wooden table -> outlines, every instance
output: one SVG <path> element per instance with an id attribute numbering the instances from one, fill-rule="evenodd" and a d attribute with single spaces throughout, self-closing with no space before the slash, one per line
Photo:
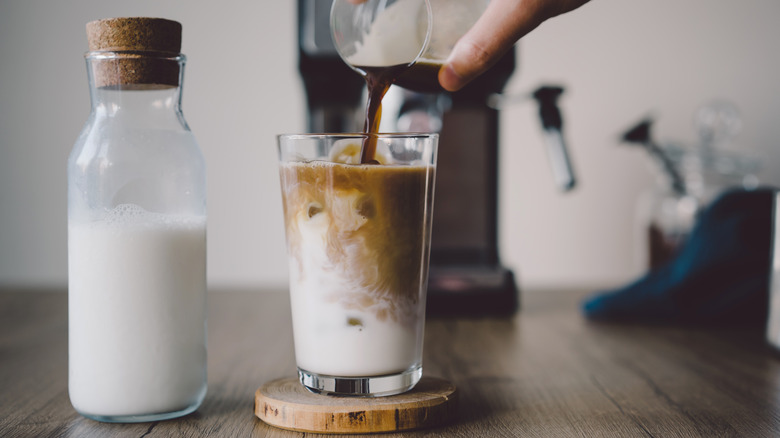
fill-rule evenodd
<path id="1" fill-rule="evenodd" d="M 731 436 L 761 437 L 780 436 L 780 358 L 764 344 L 761 331 L 753 329 L 695 329 L 595 323 L 584 320 L 576 307 L 582 293 L 524 293 L 522 311 L 513 318 L 495 319 L 444 318 L 430 319 L 427 323 L 424 366 L 426 375 L 446 377 L 461 388 L 459 419 L 455 424 L 435 429 L 385 436 L 466 437 L 594 437 L 599 436 L 652 437 Z M 177 420 L 137 424 L 102 424 L 79 416 L 70 405 L 67 392 L 67 295 L 61 292 L 0 291 L 0 437 L 45 437 L 49 436 L 112 437 L 212 436 L 225 437 L 292 437 L 305 435 L 270 427 L 252 415 L 253 393 L 265 381 L 295 374 L 288 296 L 284 293 L 216 292 L 209 296 L 209 387 L 207 397 L 198 412 Z"/>

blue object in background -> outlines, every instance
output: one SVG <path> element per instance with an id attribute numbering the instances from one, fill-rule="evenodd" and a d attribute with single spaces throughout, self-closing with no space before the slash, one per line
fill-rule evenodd
<path id="1" fill-rule="evenodd" d="M 590 319 L 682 324 L 737 324 L 764 325 L 767 317 L 770 273 L 771 269 L 773 202 L 775 189 L 763 188 L 751 191 L 737 190 L 725 192 L 702 212 L 688 239 L 670 261 L 631 284 L 615 290 L 602 292 L 585 300 L 582 305 L 583 313 Z"/>

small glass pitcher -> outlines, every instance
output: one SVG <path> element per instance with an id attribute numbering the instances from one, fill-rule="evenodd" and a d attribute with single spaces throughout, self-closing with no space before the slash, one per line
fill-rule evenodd
<path id="1" fill-rule="evenodd" d="M 438 72 L 449 56 L 458 40 L 472 27 L 487 8 L 489 0 L 371 0 L 356 5 L 354 0 L 334 0 L 331 11 L 331 31 L 335 46 L 342 59 L 353 68 L 366 67 L 386 67 L 404 65 L 411 67 L 395 81 L 397 85 L 417 91 L 431 92 L 441 90 L 438 84 Z"/>

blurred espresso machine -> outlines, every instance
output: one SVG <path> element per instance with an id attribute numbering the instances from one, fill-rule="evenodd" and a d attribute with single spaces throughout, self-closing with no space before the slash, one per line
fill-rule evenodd
<path id="1" fill-rule="evenodd" d="M 440 132 L 435 193 L 427 308 L 429 314 L 454 315 L 506 315 L 514 313 L 519 307 L 519 296 L 513 272 L 501 265 L 498 252 L 498 168 L 499 112 L 489 101 L 501 92 L 515 68 L 515 53 L 511 50 L 490 70 L 456 93 L 418 93 L 393 86 L 383 101 L 381 132 L 408 131 Z M 308 110 L 308 131 L 321 133 L 362 132 L 365 115 L 365 81 L 341 60 L 332 41 L 329 26 L 331 0 L 298 0 L 299 49 L 299 67 L 305 88 Z M 531 96 L 539 102 L 546 140 L 560 143 L 550 160 L 564 169 L 552 170 L 563 179 L 558 182 L 568 189 L 575 185 L 560 133 L 560 114 L 554 104 L 562 89 L 543 87 Z"/>

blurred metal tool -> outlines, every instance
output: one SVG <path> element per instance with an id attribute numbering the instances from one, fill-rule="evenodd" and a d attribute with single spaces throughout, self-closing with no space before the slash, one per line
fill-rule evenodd
<path id="1" fill-rule="evenodd" d="M 510 95 L 494 94 L 489 96 L 487 105 L 495 109 L 502 109 L 514 103 L 524 102 L 530 99 L 535 99 L 539 107 L 540 122 L 542 126 L 548 157 L 555 182 L 562 191 L 571 191 L 576 185 L 576 180 L 571 159 L 568 152 L 568 148 L 563 135 L 563 122 L 561 112 L 558 106 L 557 100 L 564 90 L 562 86 L 544 85 L 529 94 L 524 93 Z"/>
<path id="2" fill-rule="evenodd" d="M 572 165 L 562 131 L 563 123 L 561 113 L 557 104 L 558 97 L 563 93 L 564 89 L 558 86 L 542 86 L 532 94 L 539 106 L 540 121 L 544 132 L 544 136 L 547 147 L 547 152 L 555 181 L 561 190 L 568 191 L 575 187 L 576 181 Z"/>

